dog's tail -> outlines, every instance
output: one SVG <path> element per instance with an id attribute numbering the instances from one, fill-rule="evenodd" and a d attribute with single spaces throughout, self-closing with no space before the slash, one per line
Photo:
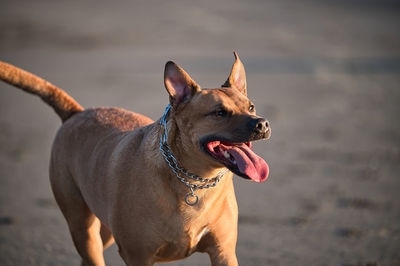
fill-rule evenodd
<path id="1" fill-rule="evenodd" d="M 83 107 L 64 91 L 41 78 L 5 62 L 0 61 L 0 79 L 25 91 L 29 93 L 37 95 L 45 102 L 51 106 L 64 122 L 74 114 L 83 111 Z"/>

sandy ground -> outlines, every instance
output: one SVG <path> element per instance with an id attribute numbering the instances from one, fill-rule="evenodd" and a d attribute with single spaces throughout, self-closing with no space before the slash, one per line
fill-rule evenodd
<path id="1" fill-rule="evenodd" d="M 249 95 L 255 102 L 258 113 L 268 118 L 272 126 L 271 141 L 257 144 L 256 149 L 270 165 L 271 175 L 266 183 L 256 184 L 235 177 L 236 189 L 240 213 L 237 252 L 240 265 L 339 265 L 343 266 L 400 265 L 400 31 L 400 5 L 394 1 L 342 0 L 332 1 L 255 1 L 157 1 L 15 1 L 1 0 L 0 5 L 0 58 L 39 75 L 64 89 L 84 106 L 117 106 L 143 113 L 154 119 L 160 117 L 168 100 L 162 81 L 164 62 L 172 59 L 185 68 L 202 87 L 217 87 L 225 81 L 233 61 L 232 51 L 237 49 L 246 67 Z M 47 169 L 51 144 L 60 122 L 52 110 L 37 98 L 2 83 L 0 87 L 0 265 L 79 265 L 79 257 L 74 249 L 64 220 L 53 199 L 48 180 Z M 210 265 L 207 256 L 199 253 L 186 260 L 166 265 Z M 123 265 L 114 246 L 105 252 L 108 265 Z"/>

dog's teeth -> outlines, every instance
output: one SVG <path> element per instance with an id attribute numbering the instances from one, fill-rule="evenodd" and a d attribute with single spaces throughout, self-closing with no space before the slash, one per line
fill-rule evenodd
<path id="1" fill-rule="evenodd" d="M 226 151 L 225 150 L 223 154 L 225 158 L 229 159 L 230 158 L 230 154 Z"/>

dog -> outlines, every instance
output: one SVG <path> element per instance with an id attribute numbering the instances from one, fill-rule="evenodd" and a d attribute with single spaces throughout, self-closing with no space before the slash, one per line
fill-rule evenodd
<path id="1" fill-rule="evenodd" d="M 50 182 L 56 200 L 66 220 L 75 246 L 82 259 L 82 265 L 105 265 L 103 251 L 115 241 L 122 258 L 127 265 L 152 265 L 159 262 L 167 262 L 185 258 L 196 252 L 207 252 L 213 265 L 238 265 L 236 253 L 238 210 L 233 183 L 233 173 L 256 182 L 264 182 L 270 173 L 267 163 L 252 151 L 252 142 L 269 138 L 271 134 L 269 123 L 264 118 L 257 116 L 254 104 L 248 99 L 245 70 L 239 56 L 234 52 L 235 60 L 229 77 L 220 88 L 202 90 L 181 67 L 171 61 L 165 64 L 164 83 L 169 96 L 169 103 L 161 119 L 155 122 L 145 116 L 118 108 L 101 108 L 85 109 L 61 89 L 34 75 L 4 62 L 0 62 L 0 79 L 24 90 L 39 96 L 55 110 L 62 120 L 62 125 L 58 131 L 53 144 L 50 163 Z"/>

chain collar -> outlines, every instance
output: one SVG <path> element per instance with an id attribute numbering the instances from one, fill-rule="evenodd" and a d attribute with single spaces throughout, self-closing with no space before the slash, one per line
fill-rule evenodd
<path id="1" fill-rule="evenodd" d="M 184 168 L 180 167 L 177 161 L 169 147 L 167 142 L 168 136 L 168 132 L 166 122 L 166 117 L 171 107 L 169 103 L 160 121 L 160 125 L 164 128 L 164 134 L 160 138 L 160 149 L 165 160 L 171 169 L 178 179 L 180 181 L 188 187 L 190 191 L 185 197 L 185 201 L 188 205 L 193 206 L 198 203 L 198 196 L 194 192 L 198 189 L 207 189 L 211 187 L 215 187 L 223 176 L 228 172 L 228 168 L 218 173 L 218 175 L 213 178 L 209 179 L 202 178 L 185 170 Z M 190 179 L 197 181 L 204 184 L 197 184 L 191 183 L 180 175 L 182 174 Z"/>

